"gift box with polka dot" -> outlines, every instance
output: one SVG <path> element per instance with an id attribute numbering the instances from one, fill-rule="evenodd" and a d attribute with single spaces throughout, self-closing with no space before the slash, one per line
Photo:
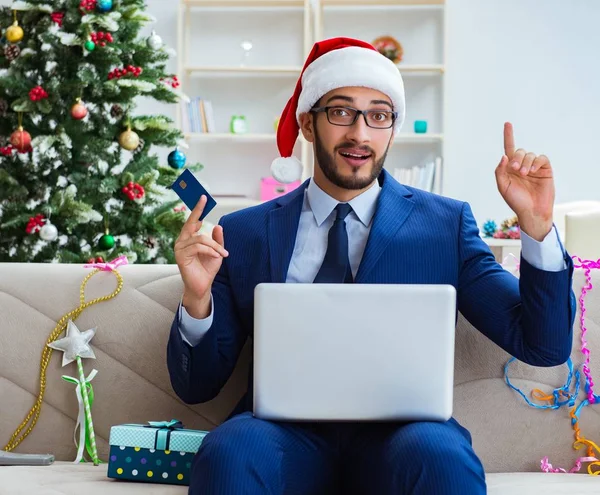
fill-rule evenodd
<path id="1" fill-rule="evenodd" d="M 128 480 L 141 482 L 188 485 L 192 460 L 207 432 L 203 431 L 180 429 L 171 431 L 169 435 L 169 450 L 157 448 L 157 440 L 156 429 L 143 425 L 120 425 L 111 427 L 109 463 L 108 468 L 108 477 L 121 480 Z"/>
<path id="2" fill-rule="evenodd" d="M 108 470 L 108 477 L 118 479 L 158 483 L 189 485 L 189 474 L 194 453 L 180 452 L 165 450 L 145 449 L 138 447 L 111 446 L 110 451 Z"/>

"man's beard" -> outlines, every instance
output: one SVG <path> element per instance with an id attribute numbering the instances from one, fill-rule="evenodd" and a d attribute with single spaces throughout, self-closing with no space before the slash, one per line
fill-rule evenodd
<path id="1" fill-rule="evenodd" d="M 350 190 L 358 190 L 365 189 L 375 181 L 381 173 L 389 148 L 389 143 L 383 156 L 374 162 L 368 177 L 359 177 L 361 167 L 354 169 L 354 173 L 350 176 L 344 176 L 340 174 L 335 165 L 335 159 L 338 149 L 347 148 L 357 148 L 351 143 L 343 143 L 335 147 L 333 156 L 327 152 L 320 139 L 319 134 L 315 128 L 315 150 L 318 163 L 325 176 L 330 182 L 339 187 Z M 360 148 L 371 155 L 371 160 L 375 160 L 376 156 L 373 150 L 368 147 L 362 147 Z"/>

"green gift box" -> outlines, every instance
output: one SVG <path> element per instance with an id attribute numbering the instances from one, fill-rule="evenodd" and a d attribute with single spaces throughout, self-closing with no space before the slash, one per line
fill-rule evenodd
<path id="1" fill-rule="evenodd" d="M 168 422 L 150 422 L 146 425 L 140 424 L 124 424 L 111 427 L 109 442 L 110 446 L 108 473 L 109 478 L 156 483 L 185 485 L 189 485 L 191 462 L 208 431 L 185 429 L 180 421 L 174 420 Z"/>

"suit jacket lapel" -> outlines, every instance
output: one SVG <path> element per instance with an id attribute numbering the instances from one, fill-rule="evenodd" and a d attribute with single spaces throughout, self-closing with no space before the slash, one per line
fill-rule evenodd
<path id="1" fill-rule="evenodd" d="M 366 247 L 359 268 L 356 278 L 356 283 L 364 283 L 370 272 L 375 266 L 380 257 L 414 208 L 414 202 L 409 198 L 413 195 L 409 190 L 392 178 L 384 169 L 379 179 L 382 183 L 382 189 L 379 196 L 376 211 Z"/>
<path id="2" fill-rule="evenodd" d="M 309 179 L 295 190 L 289 194 L 282 197 L 276 203 L 280 206 L 270 211 L 268 221 L 268 236 L 270 261 L 271 279 L 272 283 L 281 283 L 285 282 L 296 239 L 299 221 L 304 199 L 304 194 L 309 182 Z"/>

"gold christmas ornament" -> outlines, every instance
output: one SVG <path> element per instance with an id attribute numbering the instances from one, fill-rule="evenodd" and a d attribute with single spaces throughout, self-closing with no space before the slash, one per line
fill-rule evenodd
<path id="1" fill-rule="evenodd" d="M 140 143 L 140 139 L 137 133 L 128 128 L 128 130 L 123 132 L 119 137 L 119 143 L 121 147 L 129 151 L 134 151 L 138 147 Z"/>
<path id="2" fill-rule="evenodd" d="M 11 43 L 17 43 L 21 41 L 24 37 L 24 33 L 23 29 L 19 26 L 17 18 L 17 11 L 13 10 L 14 21 L 12 25 L 6 29 L 5 36 L 7 40 Z"/>
<path id="3" fill-rule="evenodd" d="M 13 43 L 17 43 L 21 41 L 24 36 L 24 32 L 22 28 L 18 25 L 18 21 L 15 21 L 12 26 L 8 27 L 6 31 L 6 38 L 9 42 Z"/>
<path id="4" fill-rule="evenodd" d="M 513 227 L 518 226 L 518 218 L 519 217 L 516 216 L 506 219 L 502 222 L 501 226 L 503 230 L 507 230 Z"/>

